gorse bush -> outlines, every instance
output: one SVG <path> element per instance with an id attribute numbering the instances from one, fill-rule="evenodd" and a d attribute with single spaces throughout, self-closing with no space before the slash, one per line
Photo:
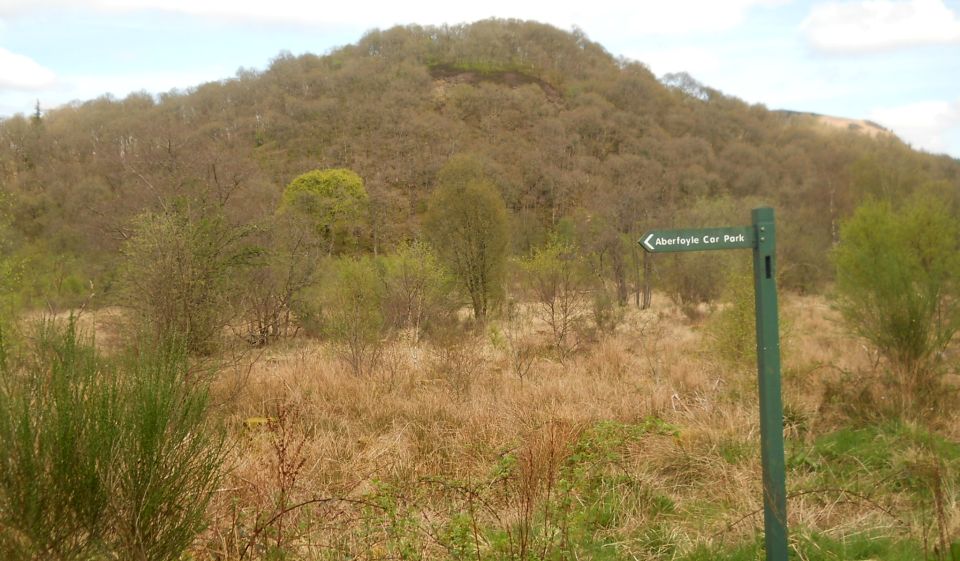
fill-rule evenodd
<path id="1" fill-rule="evenodd" d="M 833 258 L 837 268 L 837 305 L 852 330 L 872 344 L 886 360 L 896 392 L 901 398 L 901 412 L 917 411 L 940 394 L 939 377 L 942 370 L 942 354 L 960 325 L 960 226 L 941 201 L 927 197 L 913 198 L 904 208 L 894 210 L 889 202 L 870 202 L 861 206 L 841 230 L 841 241 L 834 251 Z"/>
<path id="2" fill-rule="evenodd" d="M 104 550 L 109 496 L 107 471 L 113 460 L 115 442 L 120 440 L 121 430 L 117 422 L 120 392 L 91 347 L 80 344 L 74 332 L 60 333 L 48 324 L 42 326 L 29 364 L 15 369 L 12 358 L 4 367 L 0 407 L 5 413 L 0 419 L 0 441 L 4 450 L 0 466 L 0 556 L 6 559 L 52 558 L 75 559 Z"/>
<path id="3" fill-rule="evenodd" d="M 139 560 L 178 560 L 204 525 L 205 508 L 218 481 L 224 449 L 219 438 L 210 434 L 205 418 L 206 391 L 198 382 L 188 383 L 186 358 L 182 347 L 171 347 L 118 359 L 104 359 L 78 333 L 72 320 L 66 327 L 47 322 L 40 327 L 34 346 L 18 359 L 1 362 L 3 381 L 0 392 L 0 444 L 5 452 L 0 460 L 0 558 L 13 560 L 117 558 Z"/>

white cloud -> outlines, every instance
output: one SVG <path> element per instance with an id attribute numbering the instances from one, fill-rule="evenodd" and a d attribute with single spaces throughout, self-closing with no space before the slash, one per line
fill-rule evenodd
<path id="1" fill-rule="evenodd" d="M 645 63 L 655 75 L 661 76 L 668 73 L 686 72 L 696 79 L 702 80 L 703 76 L 712 74 L 721 67 L 722 63 L 721 57 L 714 50 L 698 47 L 680 47 L 667 49 L 643 50 L 627 55 L 631 58 Z"/>
<path id="2" fill-rule="evenodd" d="M 807 40 L 815 49 L 827 52 L 871 52 L 918 45 L 960 43 L 960 18 L 941 0 L 863 0 L 849 3 L 831 2 L 814 6 L 810 13 L 801 26 Z"/>
<path id="3" fill-rule="evenodd" d="M 54 72 L 44 67 L 29 57 L 0 48 L 0 89 L 27 90 L 39 90 L 53 85 L 56 81 L 56 76 Z"/>
<path id="4" fill-rule="evenodd" d="M 733 28 L 741 22 L 748 10 L 759 5 L 777 5 L 789 0 L 675 0 L 668 2 L 660 0 L 601 0 L 587 5 L 540 0 L 521 2 L 514 0 L 488 0 L 484 2 L 454 2 L 443 4 L 421 0 L 404 2 L 382 0 L 362 2 L 309 2 L 301 0 L 118 0 L 0 0 L 0 16 L 17 17 L 42 9 L 92 10 L 113 13 L 153 11 L 213 18 L 265 23 L 350 25 L 367 28 L 413 23 L 424 24 L 459 23 L 492 17 L 534 19 L 566 28 L 576 24 L 591 33 L 598 29 L 613 29 L 628 30 L 634 33 L 667 34 L 723 30 Z"/>
<path id="5" fill-rule="evenodd" d="M 122 98 L 133 92 L 146 91 L 154 94 L 166 92 L 176 89 L 183 90 L 220 78 L 229 78 L 234 71 L 225 67 L 208 67 L 181 71 L 125 73 L 121 75 L 63 75 L 60 81 L 62 87 L 58 89 L 59 97 L 66 99 L 87 100 L 109 94 L 117 98 Z"/>
<path id="6" fill-rule="evenodd" d="M 147 72 L 127 73 L 120 75 L 110 74 L 88 75 L 60 75 L 53 87 L 31 91 L 0 89 L 0 118 L 18 113 L 28 113 L 33 111 L 34 105 L 38 100 L 43 110 L 53 109 L 71 101 L 88 101 L 107 94 L 121 100 L 131 93 L 143 91 L 156 94 L 177 90 L 186 90 L 190 88 L 215 79 L 229 77 L 233 71 L 225 67 L 209 67 L 178 72 Z"/>
<path id="7" fill-rule="evenodd" d="M 936 153 L 951 153 L 957 156 L 960 147 L 953 145 L 951 139 L 956 138 L 960 130 L 960 99 L 954 102 L 944 101 L 922 101 L 894 107 L 876 108 L 871 111 L 869 118 L 892 130 L 902 139 L 921 149 Z"/>

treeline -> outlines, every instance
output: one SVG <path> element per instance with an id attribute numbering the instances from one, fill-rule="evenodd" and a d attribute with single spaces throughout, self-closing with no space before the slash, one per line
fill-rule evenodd
<path id="1" fill-rule="evenodd" d="M 635 240 L 649 226 L 743 224 L 750 206 L 760 203 L 776 206 L 781 223 L 782 283 L 797 290 L 818 290 L 832 275 L 826 251 L 837 239 L 840 223 L 864 198 L 877 197 L 897 202 L 919 190 L 935 191 L 951 208 L 955 205 L 960 169 L 956 160 L 916 152 L 894 138 L 875 138 L 819 128 L 802 117 L 782 115 L 728 96 L 681 75 L 658 81 L 642 63 L 615 58 L 577 31 L 567 32 L 533 22 L 490 20 L 468 25 L 436 27 L 408 26 L 370 32 L 358 42 L 323 55 L 278 56 L 264 72 L 241 70 L 232 78 L 183 92 L 98 99 L 0 122 L 0 181 L 3 187 L 5 278 L 22 303 L 74 306 L 93 293 L 105 304 L 122 297 L 122 249 L 152 221 L 170 221 L 171 230 L 220 227 L 265 237 L 287 184 L 312 169 L 348 169 L 361 177 L 367 197 L 351 231 L 352 246 L 325 253 L 383 255 L 431 235 L 424 225 L 431 194 L 439 187 L 441 170 L 460 155 L 472 159 L 506 205 L 508 254 L 526 256 L 566 231 L 622 305 L 647 280 L 686 302 L 716 297 L 722 267 L 703 263 L 704 271 L 672 259 L 658 259 L 644 274 Z M 32 272 L 21 278 L 15 269 Z"/>
<path id="2" fill-rule="evenodd" d="M 876 353 L 873 369 L 826 388 L 827 404 L 859 422 L 907 418 L 921 423 L 953 419 L 956 391 L 943 380 L 957 369 L 950 344 L 960 326 L 958 198 L 960 161 L 913 151 L 898 140 L 819 128 L 809 119 L 747 105 L 680 74 L 658 81 L 642 64 L 614 58 L 583 36 L 534 23 L 491 20 L 461 27 L 394 27 L 322 56 L 279 56 L 265 72 L 239 71 L 237 77 L 184 92 L 100 99 L 0 122 L 0 405 L 0 447 L 9 452 L 0 462 L 0 558 L 93 558 L 180 559 L 208 523 L 230 537 L 206 553 L 234 550 L 237 558 L 285 557 L 285 541 L 339 520 L 361 539 L 335 542 L 346 551 L 414 552 L 424 517 L 408 488 L 386 484 L 350 503 L 363 516 L 325 516 L 290 494 L 307 456 L 279 405 L 275 417 L 252 417 L 231 437 L 246 444 L 260 421 L 276 454 L 275 516 L 245 495 L 247 482 L 233 490 L 219 485 L 234 448 L 217 426 L 228 408 L 208 417 L 209 362 L 230 332 L 257 347 L 303 331 L 323 338 L 356 392 L 392 391 L 395 373 L 431 369 L 448 387 L 429 394 L 457 400 L 467 395 L 489 348 L 512 375 L 535 378 L 537 359 L 547 356 L 572 368 L 586 354 L 590 387 L 616 379 L 616 392 L 646 391 L 601 372 L 625 368 L 618 350 L 608 360 L 580 352 L 617 327 L 628 305 L 642 306 L 656 287 L 693 315 L 701 302 L 724 298 L 705 326 L 712 356 L 741 366 L 753 360 L 752 293 L 740 270 L 750 260 L 742 251 L 644 259 L 636 240 L 648 227 L 745 225 L 750 207 L 766 204 L 778 209 L 781 285 L 802 292 L 831 285 L 846 325 Z M 533 516 L 520 517 L 518 545 L 491 520 L 477 520 L 471 486 L 448 485 L 457 498 L 430 491 L 453 516 L 443 533 L 428 530 L 432 543 L 458 558 L 481 553 L 481 540 L 508 558 L 527 559 L 530 535 L 553 548 L 599 544 L 599 535 L 637 543 L 638 526 L 613 534 L 608 524 L 622 504 L 623 466 L 579 468 L 596 456 L 619 462 L 618 451 L 647 432 L 679 433 L 655 416 L 640 424 L 600 424 L 563 444 L 553 429 L 482 468 L 521 500 L 491 495 L 495 522 L 512 521 L 513 503 L 525 513 L 557 513 L 538 530 Z M 71 322 L 43 322 L 26 336 L 12 328 L 23 309 L 119 305 L 129 311 L 123 340 L 102 354 Z M 430 365 L 389 363 L 382 354 L 407 342 L 431 355 Z M 674 506 L 671 498 L 630 483 L 631 503 Z M 935 470 L 921 465 L 924 489 L 953 482 L 938 456 Z M 539 479 L 528 478 L 522 454 L 552 458 Z M 665 552 L 662 521 L 640 515 L 659 552 Z M 664 357 L 655 348 L 660 336 L 636 327 L 653 364 Z M 211 500 L 232 504 L 217 523 L 206 508 Z M 324 435 L 320 416 L 298 421 Z M 940 499 L 940 552 L 948 550 Z M 806 473 L 818 465 L 801 458 L 796 469 Z M 504 450 L 500 443 L 470 449 Z"/>

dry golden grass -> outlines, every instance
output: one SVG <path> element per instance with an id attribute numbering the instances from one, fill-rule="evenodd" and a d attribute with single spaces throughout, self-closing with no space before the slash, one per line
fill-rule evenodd
<path id="1" fill-rule="evenodd" d="M 244 428 L 244 418 L 274 416 L 280 406 L 292 414 L 292 430 L 301 436 L 304 467 L 292 492 L 300 500 L 316 496 L 361 496 L 372 489 L 372 480 L 383 480 L 412 483 L 421 478 L 437 476 L 463 481 L 484 479 L 499 456 L 518 448 L 536 446 L 546 427 L 565 426 L 555 446 L 565 455 L 581 428 L 606 419 L 635 424 L 652 415 L 684 427 L 678 439 L 654 439 L 631 451 L 626 469 L 665 491 L 682 505 L 685 498 L 717 501 L 737 512 L 748 511 L 760 504 L 756 460 L 737 466 L 724 465 L 701 453 L 724 438 L 756 437 L 756 415 L 751 408 L 721 402 L 730 376 L 697 350 L 701 336 L 675 309 L 660 307 L 644 313 L 632 312 L 619 332 L 605 338 L 563 363 L 545 358 L 537 359 L 526 379 L 520 379 L 511 371 L 509 359 L 482 336 L 468 341 L 455 351 L 472 357 L 469 363 L 427 346 L 392 345 L 387 349 L 384 367 L 372 378 L 356 378 L 321 345 L 312 341 L 295 341 L 292 347 L 263 358 L 231 405 L 227 423 L 235 428 L 236 460 L 230 484 L 250 508 L 270 512 L 277 485 L 275 447 L 269 443 L 269 430 Z M 753 493 L 730 493 L 748 487 Z"/>
<path id="2" fill-rule="evenodd" d="M 365 544 L 354 530 L 364 525 L 364 505 L 386 483 L 409 505 L 422 528 L 444 517 L 469 495 L 468 486 L 490 483 L 493 470 L 507 455 L 517 459 L 516 477 L 484 497 L 488 523 L 514 528 L 557 491 L 559 468 L 588 429 L 604 421 L 640 426 L 652 416 L 680 428 L 676 435 L 661 434 L 628 441 L 614 468 L 654 495 L 666 497 L 676 508 L 665 529 L 679 550 L 699 544 L 747 541 L 762 527 L 756 372 L 750 365 L 731 366 L 705 350 L 706 319 L 694 324 L 662 296 L 650 311 L 629 310 L 617 331 L 584 345 L 561 362 L 547 350 L 547 329 L 522 314 L 524 336 L 536 340 L 540 351 L 523 378 L 517 375 L 510 347 L 499 334 L 513 327 L 495 323 L 484 333 L 441 346 L 397 340 L 386 345 L 380 367 L 370 377 L 356 377 L 324 343 L 309 339 L 291 339 L 259 353 L 243 352 L 216 379 L 213 400 L 228 429 L 233 454 L 224 486 L 211 507 L 212 525 L 196 555 L 210 558 L 267 557 L 266 544 L 275 543 L 303 558 L 322 557 L 326 545 L 352 540 L 353 548 L 371 558 L 387 554 L 377 539 Z M 799 441 L 829 430 L 832 420 L 821 412 L 824 385 L 844 372 L 870 366 L 872 358 L 860 343 L 846 335 L 835 314 L 821 297 L 786 295 L 780 305 L 790 327 L 783 340 L 784 401 L 787 411 L 787 435 Z M 891 526 L 891 517 L 842 496 L 800 495 L 790 501 L 790 523 L 838 533 Z M 622 534 L 642 536 L 654 521 L 649 509 L 623 504 L 616 524 Z M 309 504 L 272 520 L 283 508 L 328 497 L 347 500 Z M 800 477 L 787 483 L 792 491 L 813 485 Z M 620 545 L 625 551 L 651 546 L 638 543 Z"/>

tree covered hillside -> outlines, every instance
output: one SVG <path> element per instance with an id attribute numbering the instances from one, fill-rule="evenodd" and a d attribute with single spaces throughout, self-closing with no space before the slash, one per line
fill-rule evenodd
<path id="1" fill-rule="evenodd" d="M 919 153 L 872 124 L 754 107 L 679 74 L 656 79 L 642 63 L 615 58 L 582 35 L 531 22 L 489 20 L 465 26 L 379 30 L 325 55 L 278 56 L 264 72 L 249 71 L 187 91 L 98 99 L 0 122 L 0 559 L 287 560 L 303 559 L 712 561 L 762 559 L 764 495 L 756 385 L 756 332 L 749 250 L 647 255 L 637 243 L 645 229 L 747 226 L 752 208 L 771 204 L 777 215 L 780 284 L 783 416 L 790 548 L 798 559 L 960 560 L 960 354 L 960 160 Z"/>
<path id="2" fill-rule="evenodd" d="M 475 161 L 499 191 L 508 209 L 511 253 L 525 256 L 556 231 L 572 233 L 579 247 L 597 258 L 600 270 L 622 301 L 639 285 L 640 266 L 634 241 L 645 228 L 746 223 L 749 208 L 761 202 L 777 207 L 780 219 L 783 283 L 799 290 L 815 290 L 831 277 L 826 252 L 838 235 L 838 222 L 866 198 L 879 197 L 896 203 L 917 190 L 933 190 L 953 208 L 960 183 L 960 161 L 915 152 L 894 137 L 872 137 L 818 126 L 810 120 L 742 102 L 681 75 L 659 80 L 640 62 L 616 58 L 578 31 L 567 32 L 534 22 L 487 20 L 468 25 L 436 27 L 407 26 L 369 32 L 358 42 L 322 55 L 279 55 L 264 72 L 240 69 L 235 77 L 184 91 L 102 98 L 0 122 L 0 180 L 3 196 L 5 254 L 37 274 L 20 290 L 26 299 L 70 302 L 87 295 L 91 281 L 98 295 L 113 293 L 118 250 L 138 229 L 136 217 L 146 213 L 183 212 L 193 223 L 215 211 L 231 227 L 258 230 L 276 215 L 285 185 L 306 171 L 332 168 L 352 170 L 364 181 L 369 207 L 356 221 L 354 242 L 344 247 L 345 253 L 386 252 L 422 236 L 422 221 L 441 169 L 456 155 Z M 655 263 L 656 285 L 690 301 L 711 296 L 710 291 L 684 288 L 692 274 L 666 258 Z"/>

